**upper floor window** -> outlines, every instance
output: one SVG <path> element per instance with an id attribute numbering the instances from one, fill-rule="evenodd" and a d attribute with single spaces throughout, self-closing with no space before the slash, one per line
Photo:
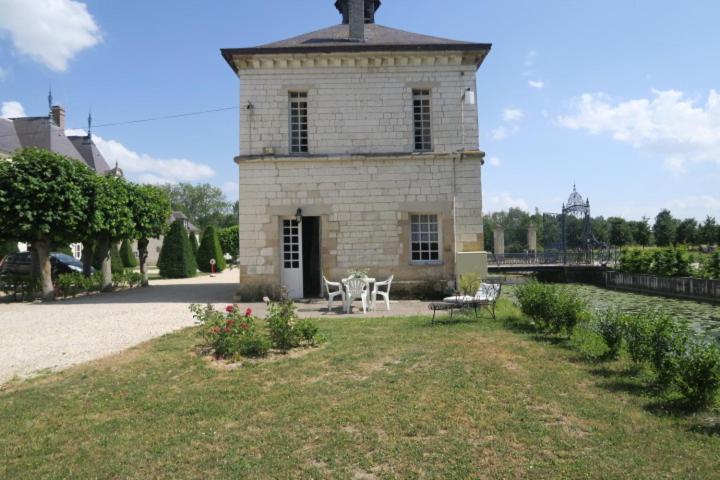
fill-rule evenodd
<path id="1" fill-rule="evenodd" d="M 308 96 L 307 92 L 289 92 L 289 127 L 290 153 L 308 153 Z"/>
<path id="2" fill-rule="evenodd" d="M 432 151 L 431 130 L 431 93 L 429 89 L 416 89 L 412 91 L 413 99 L 414 135 L 414 151 Z"/>

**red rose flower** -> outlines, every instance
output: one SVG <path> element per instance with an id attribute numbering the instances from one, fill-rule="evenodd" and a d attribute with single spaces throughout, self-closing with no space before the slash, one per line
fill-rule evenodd
<path id="1" fill-rule="evenodd" d="M 223 330 L 224 333 L 230 333 L 231 329 L 229 327 L 225 327 Z"/>
<path id="2" fill-rule="evenodd" d="M 248 317 L 252 315 L 252 310 L 251 308 L 247 308 L 245 312 L 245 316 Z"/>
<path id="3" fill-rule="evenodd" d="M 249 328 L 249 324 L 245 322 L 242 322 L 240 325 L 240 327 L 244 330 L 248 330 Z"/>
<path id="4" fill-rule="evenodd" d="M 226 324 L 228 325 L 226 326 L 233 326 L 235 324 L 235 320 L 231 319 L 229 319 Z"/>
<path id="5" fill-rule="evenodd" d="M 218 333 L 220 332 L 220 328 L 216 326 L 211 329 L 212 334 L 213 333 Z"/>
<path id="6" fill-rule="evenodd" d="M 235 309 L 234 305 L 228 305 L 225 310 L 229 313 L 233 313 Z"/>

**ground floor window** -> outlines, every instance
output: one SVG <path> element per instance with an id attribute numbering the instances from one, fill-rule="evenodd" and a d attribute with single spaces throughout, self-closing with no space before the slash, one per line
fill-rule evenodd
<path id="1" fill-rule="evenodd" d="M 440 261 L 440 239 L 438 221 L 438 215 L 434 214 L 410 214 L 411 232 L 411 245 L 410 247 L 412 263 L 436 263 Z"/>
<path id="2" fill-rule="evenodd" d="M 82 253 L 83 247 L 82 243 L 74 243 L 70 245 L 72 251 L 73 257 L 79 260 L 82 258 Z"/>

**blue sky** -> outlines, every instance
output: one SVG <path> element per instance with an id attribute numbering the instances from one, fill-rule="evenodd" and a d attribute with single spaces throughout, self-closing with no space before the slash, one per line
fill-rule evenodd
<path id="1" fill-rule="evenodd" d="M 720 215 L 720 33 L 717 28 L 720 1 L 619 0 L 581 1 L 384 0 L 377 23 L 397 28 L 456 39 L 493 43 L 493 49 L 478 74 L 478 101 L 481 131 L 480 146 L 488 154 L 483 180 L 485 211 L 515 206 L 557 212 L 575 182 L 580 192 L 591 199 L 594 215 L 654 216 L 660 208 L 670 208 L 677 217 Z M 47 111 L 47 89 L 51 84 L 56 102 L 66 106 L 68 128 L 84 128 L 90 108 L 96 125 L 234 106 L 238 101 L 238 80 L 219 54 L 219 48 L 254 46 L 339 23 L 333 0 L 171 0 L 0 0 L 0 103 L 4 114 L 44 115 Z M 211 182 L 225 189 L 229 197 L 236 198 L 236 168 L 232 160 L 238 149 L 238 112 L 231 110 L 184 118 L 94 129 L 97 140 L 110 161 L 117 159 L 132 180 L 153 182 L 170 181 Z"/>

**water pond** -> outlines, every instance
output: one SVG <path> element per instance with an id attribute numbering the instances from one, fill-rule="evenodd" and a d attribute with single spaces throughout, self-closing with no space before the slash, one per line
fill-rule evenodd
<path id="1" fill-rule="evenodd" d="M 683 300 L 610 290 L 588 285 L 574 284 L 564 284 L 563 286 L 574 290 L 590 304 L 591 308 L 602 310 L 614 306 L 630 311 L 635 311 L 647 308 L 660 308 L 675 317 L 686 321 L 695 329 L 711 335 L 720 341 L 720 305 L 716 305 L 688 300 Z M 512 288 L 510 288 L 510 293 L 512 297 Z"/>

